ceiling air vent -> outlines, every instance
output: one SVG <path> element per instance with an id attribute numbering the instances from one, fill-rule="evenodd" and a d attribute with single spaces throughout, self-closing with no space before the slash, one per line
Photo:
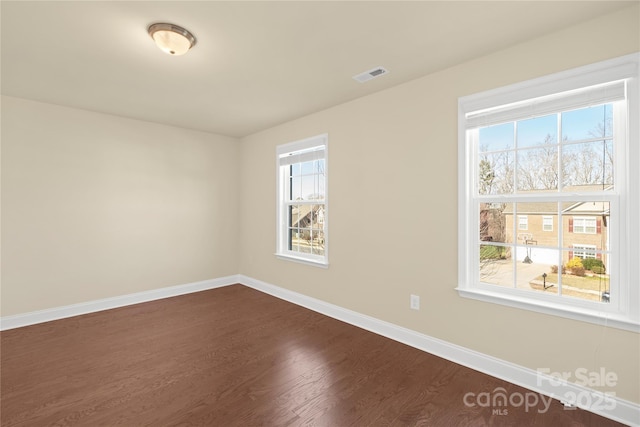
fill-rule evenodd
<path id="1" fill-rule="evenodd" d="M 353 79 L 361 83 L 368 81 L 377 77 L 387 74 L 389 72 L 385 68 L 380 66 L 372 69 L 360 74 L 353 76 Z"/>

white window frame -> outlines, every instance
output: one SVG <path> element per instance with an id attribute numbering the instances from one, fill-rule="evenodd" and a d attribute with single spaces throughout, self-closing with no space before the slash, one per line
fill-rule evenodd
<path id="1" fill-rule="evenodd" d="M 597 234 L 597 218 L 592 216 L 573 216 L 573 233 L 580 234 L 593 234 L 593 235 Z M 588 231 L 588 228 L 592 228 L 594 231 Z"/>
<path id="2" fill-rule="evenodd" d="M 542 218 L 542 230 L 545 232 L 549 232 L 553 231 L 554 227 L 553 226 L 553 216 L 547 215 L 543 215 Z"/>
<path id="3" fill-rule="evenodd" d="M 276 221 L 276 258 L 327 268 L 329 263 L 329 219 L 328 196 L 328 134 L 320 135 L 276 146 L 277 194 L 276 204 L 277 208 Z M 295 201 L 295 205 L 324 205 L 323 214 L 324 255 L 315 254 L 289 250 L 288 245 L 289 221 L 288 208 L 292 203 L 287 196 L 290 190 L 287 169 L 289 165 L 306 161 L 309 156 L 324 159 L 324 200 Z M 299 156 L 294 162 L 291 156 Z"/>
<path id="4" fill-rule="evenodd" d="M 578 257 L 582 259 L 590 258 L 595 259 L 597 258 L 596 251 L 597 247 L 595 245 L 579 244 L 573 244 L 573 257 Z"/>
<path id="5" fill-rule="evenodd" d="M 640 187 L 640 168 L 634 165 L 640 164 L 640 135 L 639 78 L 640 52 L 585 66 L 524 82 L 460 98 L 458 119 L 459 169 L 458 213 L 459 221 L 458 246 L 458 289 L 459 296 L 622 329 L 640 333 L 640 262 L 640 227 L 637 220 L 640 212 L 640 192 L 629 190 Z M 610 202 L 612 215 L 609 227 L 609 246 L 605 252 L 613 254 L 611 264 L 611 303 L 603 303 L 540 293 L 521 289 L 497 286 L 481 282 L 479 271 L 479 204 L 494 202 L 495 197 L 478 196 L 478 163 L 472 129 L 482 127 L 483 113 L 492 114 L 493 125 L 497 116 L 502 116 L 505 122 L 524 119 L 531 111 L 536 116 L 565 110 L 557 107 L 557 99 L 561 103 L 568 99 L 579 102 L 575 95 L 589 94 L 592 103 L 584 99 L 582 106 L 598 105 L 598 91 L 582 89 L 617 87 L 624 82 L 623 88 L 626 104 L 628 122 L 617 120 L 614 131 L 616 137 L 614 190 L 576 194 L 557 192 L 557 201 L 577 201 L 592 200 Z M 535 194 L 519 194 L 516 201 L 533 202 L 549 199 L 548 194 L 543 198 Z M 514 198 L 505 197 L 505 202 L 510 203 Z"/>

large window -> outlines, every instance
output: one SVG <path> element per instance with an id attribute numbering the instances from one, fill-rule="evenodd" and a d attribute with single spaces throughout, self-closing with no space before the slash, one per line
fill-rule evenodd
<path id="1" fill-rule="evenodd" d="M 460 224 L 459 257 L 459 292 L 463 296 L 600 323 L 606 318 L 609 323 L 625 329 L 640 331 L 638 265 L 640 228 L 638 224 L 638 164 L 640 159 L 638 97 L 638 54 L 620 58 L 463 98 L 459 102 L 459 214 Z M 594 257 L 603 262 L 580 262 Z"/>
<path id="2" fill-rule="evenodd" d="M 278 146 L 277 151 L 278 185 L 278 234 L 276 255 L 288 259 L 326 266 L 328 262 L 328 235 L 327 182 L 327 134 Z"/>

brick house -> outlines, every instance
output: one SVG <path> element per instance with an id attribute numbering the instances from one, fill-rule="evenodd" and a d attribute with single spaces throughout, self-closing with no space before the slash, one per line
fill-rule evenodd
<path id="1" fill-rule="evenodd" d="M 557 203 L 536 202 L 538 203 L 518 203 L 517 209 L 514 240 L 514 218 L 512 205 L 507 205 L 503 211 L 505 228 L 505 242 L 528 246 L 531 248 L 519 247 L 516 250 L 517 259 L 524 259 L 528 254 L 534 262 L 553 265 L 558 263 L 557 249 L 550 249 L 559 246 L 559 237 L 562 236 L 562 247 L 569 248 L 562 253 L 562 265 L 573 257 L 601 259 L 608 269 L 608 255 L 597 251 L 605 251 L 609 249 L 609 229 L 610 219 L 608 202 L 587 202 L 563 203 L 561 207 L 562 213 L 562 227 L 558 227 L 558 207 Z"/>

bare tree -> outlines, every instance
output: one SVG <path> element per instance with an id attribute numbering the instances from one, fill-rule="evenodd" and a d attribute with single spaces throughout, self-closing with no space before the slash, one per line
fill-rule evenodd
<path id="1" fill-rule="evenodd" d="M 542 146 L 526 150 L 522 150 L 518 156 L 518 190 L 528 191 L 531 190 L 544 190 L 557 189 L 559 177 L 557 164 L 558 160 L 558 146 L 554 138 L 548 133 Z"/>
<path id="2" fill-rule="evenodd" d="M 573 147 L 567 147 L 567 153 L 563 155 L 563 170 L 565 177 L 565 185 L 585 185 L 602 183 L 604 174 L 604 165 L 601 153 L 599 156 L 596 149 L 596 144 L 590 143 L 578 144 Z"/>

